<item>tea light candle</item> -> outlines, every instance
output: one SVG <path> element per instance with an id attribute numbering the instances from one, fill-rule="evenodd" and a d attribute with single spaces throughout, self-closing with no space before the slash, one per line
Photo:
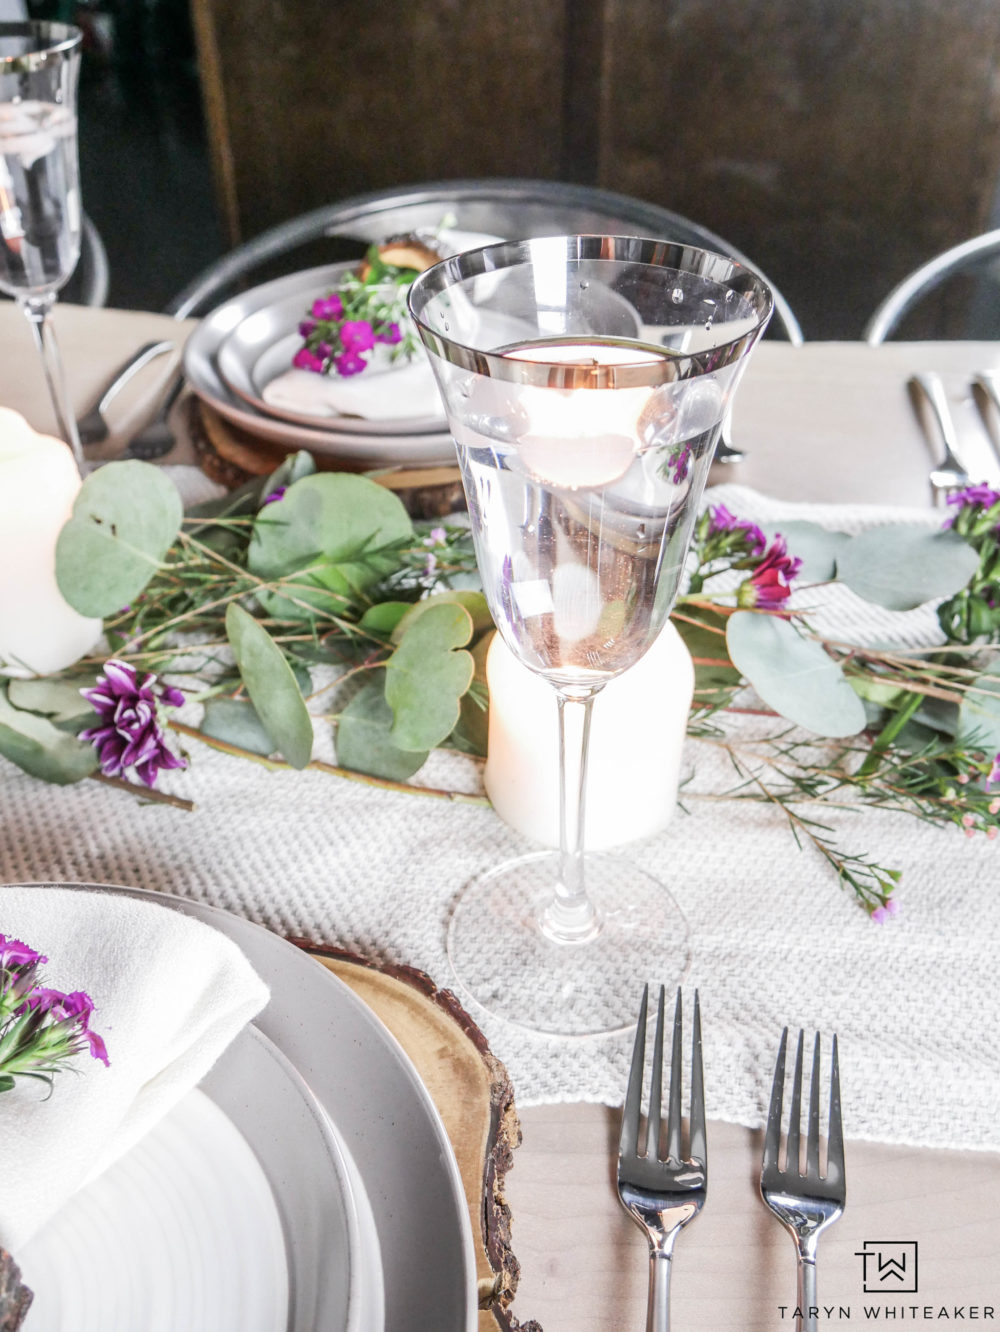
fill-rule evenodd
<path id="1" fill-rule="evenodd" d="M 518 399 L 529 425 L 517 440 L 518 452 L 531 474 L 543 484 L 572 489 L 603 486 L 617 480 L 628 470 L 639 448 L 638 423 L 653 391 L 649 388 L 589 388 L 571 389 L 525 386 L 518 389 Z M 543 343 L 513 349 L 504 353 L 512 359 L 585 366 L 606 366 L 651 363 L 667 358 L 642 348 L 595 342 Z"/>
<path id="2" fill-rule="evenodd" d="M 587 784 L 585 829 L 587 850 L 600 850 L 649 836 L 667 826 L 676 808 L 683 746 L 694 687 L 694 669 L 688 649 L 669 620 L 641 660 L 605 686 L 593 701 Z M 484 772 L 485 788 L 499 816 L 516 830 L 544 845 L 559 846 L 558 718 L 556 692 L 545 679 L 524 667 L 496 634 L 486 660 L 490 698 L 488 754 Z"/>
<path id="3" fill-rule="evenodd" d="M 58 589 L 55 573 L 55 547 L 60 530 L 69 517 L 82 482 L 70 449 L 62 440 L 36 434 L 21 415 L 9 409 L 0 408 L 0 661 L 10 674 L 49 673 L 72 664 L 95 644 L 101 633 L 101 620 L 85 617 L 69 606 Z"/>

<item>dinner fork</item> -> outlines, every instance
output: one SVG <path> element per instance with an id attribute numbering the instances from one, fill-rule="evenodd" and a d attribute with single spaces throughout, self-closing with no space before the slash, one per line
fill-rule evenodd
<path id="1" fill-rule="evenodd" d="M 645 1147 L 640 1155 L 639 1138 L 648 998 L 648 984 L 643 992 L 622 1118 L 617 1178 L 618 1195 L 623 1206 L 648 1237 L 650 1261 L 646 1332 L 669 1332 L 669 1285 L 673 1248 L 678 1232 L 699 1213 L 707 1193 L 707 1157 L 699 998 L 696 990 L 694 999 L 688 1156 L 682 1156 L 682 995 L 678 988 L 675 1006 L 664 1158 L 660 1156 L 664 1018 L 664 988 L 660 986 L 654 1042 Z"/>
<path id="2" fill-rule="evenodd" d="M 931 411 L 943 449 L 942 461 L 929 472 L 929 480 L 937 497 L 968 486 L 970 482 L 969 473 L 956 455 L 958 442 L 954 422 L 940 376 L 935 373 L 917 373 L 909 380 L 911 388 L 924 397 Z"/>
<path id="3" fill-rule="evenodd" d="M 790 1232 L 796 1244 L 798 1259 L 796 1326 L 804 1332 L 815 1332 L 818 1325 L 816 1254 L 819 1234 L 841 1216 L 846 1202 L 846 1186 L 840 1100 L 837 1039 L 834 1034 L 832 1045 L 826 1171 L 820 1174 L 820 1038 L 818 1032 L 814 1039 L 808 1114 L 805 1173 L 800 1170 L 800 1119 L 802 1088 L 804 1034 L 801 1030 L 798 1037 L 784 1167 L 778 1167 L 788 1029 L 782 1033 L 774 1076 L 764 1144 L 760 1187 L 764 1202 Z"/>

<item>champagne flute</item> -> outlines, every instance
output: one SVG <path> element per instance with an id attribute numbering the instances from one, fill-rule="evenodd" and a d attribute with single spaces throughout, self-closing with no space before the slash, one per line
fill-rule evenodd
<path id="1" fill-rule="evenodd" d="M 78 164 L 76 100 L 82 33 L 66 23 L 31 22 L 0 23 L 0 290 L 16 298 L 27 317 L 41 358 L 58 425 L 82 472 L 83 456 L 57 343 L 50 316 L 58 291 L 72 274 L 80 255 L 81 213 Z"/>
<path id="2" fill-rule="evenodd" d="M 515 655 L 556 689 L 560 748 L 560 849 L 532 853 L 487 871 L 461 890 L 448 924 L 448 953 L 459 984 L 489 1012 L 536 1031 L 567 1035 L 601 1034 L 632 1026 L 634 976 L 684 977 L 690 961 L 686 920 L 664 885 L 617 855 L 585 856 L 585 789 L 590 713 L 596 693 L 643 655 L 667 619 L 681 577 L 712 454 L 741 372 L 772 311 L 772 295 L 760 277 L 725 257 L 665 241 L 580 235 L 494 245 L 451 258 L 421 274 L 411 288 L 410 310 L 432 364 L 458 451 L 483 587 L 499 632 Z"/>

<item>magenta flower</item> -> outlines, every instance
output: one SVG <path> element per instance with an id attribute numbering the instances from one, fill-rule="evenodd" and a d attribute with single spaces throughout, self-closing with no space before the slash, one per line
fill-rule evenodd
<path id="1" fill-rule="evenodd" d="M 341 342 L 345 351 L 358 353 L 372 349 L 375 345 L 375 336 L 371 323 L 366 320 L 346 320 L 341 324 L 339 329 Z"/>
<path id="2" fill-rule="evenodd" d="M 310 313 L 316 320 L 331 321 L 339 320 L 343 314 L 343 303 L 339 295 L 331 292 L 328 296 L 315 299 L 311 307 Z"/>
<path id="3" fill-rule="evenodd" d="M 39 1078 L 49 1083 L 65 1061 L 84 1051 L 108 1066 L 109 1060 L 105 1041 L 89 1027 L 94 1008 L 93 1000 L 84 991 L 62 992 L 41 984 L 36 968 L 47 959 L 20 942 L 0 936 L 0 1040 L 0 1092 L 10 1090 L 18 1076 Z"/>
<path id="4" fill-rule="evenodd" d="M 784 538 L 777 533 L 771 545 L 749 579 L 743 582 L 737 592 L 737 601 L 740 606 L 747 606 L 770 610 L 782 609 L 791 594 L 791 581 L 798 575 L 802 562 L 800 558 L 789 556 Z"/>
<path id="5" fill-rule="evenodd" d="M 300 322 L 298 326 L 298 333 L 303 339 L 307 339 L 316 329 L 316 321 L 307 319 Z"/>
<path id="6" fill-rule="evenodd" d="M 691 450 L 689 445 L 685 444 L 670 457 L 667 462 L 667 467 L 672 470 L 672 481 L 676 486 L 686 480 L 690 466 Z"/>
<path id="7" fill-rule="evenodd" d="M 392 322 L 385 331 L 376 335 L 376 341 L 389 345 L 397 345 L 402 339 L 402 333 L 398 323 Z"/>
<path id="8" fill-rule="evenodd" d="M 279 502 L 284 496 L 288 487 L 283 485 L 278 487 L 267 495 L 264 499 L 261 507 L 268 504 Z"/>
<path id="9" fill-rule="evenodd" d="M 1000 492 L 983 484 L 978 484 L 966 488 L 949 496 L 946 501 L 950 505 L 960 505 L 964 507 L 970 505 L 980 505 L 987 508 L 1000 501 Z"/>
<path id="10" fill-rule="evenodd" d="M 986 780 L 986 785 L 989 786 L 1000 783 L 1000 753 L 997 753 L 992 763 L 992 768 Z"/>
<path id="11" fill-rule="evenodd" d="M 293 366 L 316 373 L 323 374 L 325 361 L 306 347 L 302 347 L 298 350 L 293 358 Z"/>
<path id="12" fill-rule="evenodd" d="M 719 504 L 710 508 L 710 519 L 709 534 L 732 532 L 742 535 L 751 554 L 761 554 L 766 550 L 767 541 L 760 527 L 748 520 L 738 518 L 723 505 Z"/>
<path id="13" fill-rule="evenodd" d="M 338 373 L 343 376 L 349 376 L 360 373 L 366 369 L 367 364 L 363 357 L 352 351 L 347 351 L 334 359 L 334 364 Z"/>
<path id="14" fill-rule="evenodd" d="M 156 674 L 148 674 L 140 685 L 135 667 L 112 658 L 107 662 L 95 688 L 79 691 L 96 709 L 101 724 L 81 732 L 80 738 L 91 741 L 97 751 L 102 772 L 108 776 L 119 776 L 131 768 L 149 788 L 155 784 L 160 771 L 186 767 L 184 760 L 174 755 L 167 746 L 159 718 L 159 706 L 177 707 L 184 703 L 184 695 L 177 689 L 158 683 Z"/>

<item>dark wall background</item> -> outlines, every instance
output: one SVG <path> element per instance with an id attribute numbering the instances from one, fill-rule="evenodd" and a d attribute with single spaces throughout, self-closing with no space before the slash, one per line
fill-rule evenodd
<path id="1" fill-rule="evenodd" d="M 1000 145 L 1000 0 L 658 0 L 170 0 L 34 0 L 31 13 L 73 17 L 89 33 L 81 93 L 81 163 L 85 204 L 110 250 L 113 304 L 158 308 L 227 245 L 311 207 L 362 191 L 449 177 L 534 176 L 596 184 L 659 203 L 706 225 L 759 263 L 781 288 L 810 338 L 857 337 L 874 305 L 901 277 L 935 253 L 993 225 Z M 997 301 L 979 299 L 971 326 L 964 297 L 948 295 L 919 333 L 1000 333 Z"/>

